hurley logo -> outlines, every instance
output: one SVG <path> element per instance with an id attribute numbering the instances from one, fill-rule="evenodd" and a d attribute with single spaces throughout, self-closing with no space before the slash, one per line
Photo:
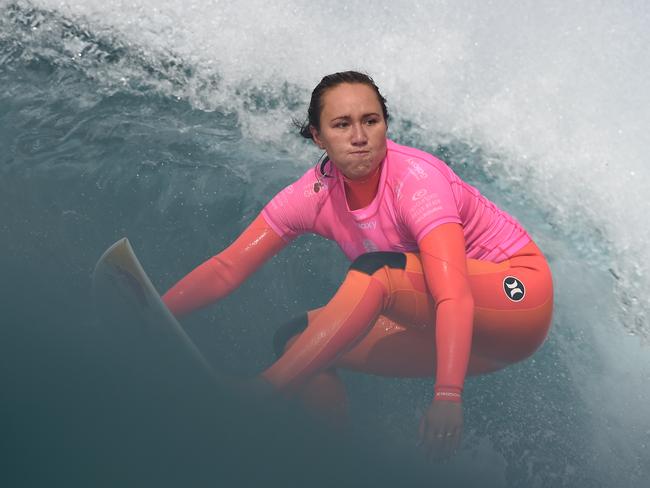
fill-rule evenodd
<path id="1" fill-rule="evenodd" d="M 503 286 L 506 295 L 511 301 L 516 302 L 523 300 L 525 293 L 525 289 L 524 285 L 521 281 L 516 278 L 511 276 L 504 277 Z"/>

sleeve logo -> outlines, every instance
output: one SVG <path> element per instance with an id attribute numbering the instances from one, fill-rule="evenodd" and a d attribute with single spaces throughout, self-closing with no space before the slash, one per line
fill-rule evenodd
<path id="1" fill-rule="evenodd" d="M 409 173 L 411 173 L 417 181 L 419 181 L 428 177 L 428 175 L 420 165 L 417 160 L 410 158 L 407 161 L 409 168 Z"/>

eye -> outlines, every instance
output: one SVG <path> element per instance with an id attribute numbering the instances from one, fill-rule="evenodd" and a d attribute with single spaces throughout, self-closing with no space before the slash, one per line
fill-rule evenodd
<path id="1" fill-rule="evenodd" d="M 336 128 L 345 128 L 349 125 L 347 121 L 338 121 L 340 122 L 336 122 L 334 126 Z"/>
<path id="2" fill-rule="evenodd" d="M 366 124 L 369 125 L 374 125 L 378 123 L 379 123 L 379 119 L 375 117 L 374 117 L 366 120 Z"/>

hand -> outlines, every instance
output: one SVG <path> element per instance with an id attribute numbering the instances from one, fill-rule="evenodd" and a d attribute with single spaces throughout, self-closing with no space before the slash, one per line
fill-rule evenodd
<path id="1" fill-rule="evenodd" d="M 257 377 L 241 380 L 235 387 L 235 392 L 242 396 L 241 397 L 256 401 L 272 399 L 276 394 L 276 390 L 271 383 L 261 376 L 255 376 Z"/>
<path id="2" fill-rule="evenodd" d="M 425 452 L 425 456 L 430 460 L 437 459 L 445 459 L 451 457 L 459 447 L 462 435 L 463 420 L 462 403 L 439 400 L 434 400 L 422 418 L 419 429 L 420 443 Z"/>

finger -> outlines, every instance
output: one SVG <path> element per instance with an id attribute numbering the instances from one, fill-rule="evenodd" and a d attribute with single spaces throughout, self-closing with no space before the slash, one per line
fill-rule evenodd
<path id="1" fill-rule="evenodd" d="M 439 460 L 441 457 L 444 447 L 444 433 L 437 431 L 432 433 L 430 440 L 430 447 L 428 457 L 430 461 Z"/>
<path id="2" fill-rule="evenodd" d="M 456 455 L 460 445 L 461 436 L 461 432 L 459 429 L 455 429 L 452 431 L 447 433 L 445 439 L 444 452 L 445 458 L 450 458 Z"/>
<path id="3" fill-rule="evenodd" d="M 447 438 L 445 433 L 440 433 L 437 439 L 436 456 L 436 460 L 441 461 L 445 459 L 447 455 L 446 452 L 446 446 Z"/>
<path id="4" fill-rule="evenodd" d="M 457 433 L 450 432 L 446 434 L 445 445 L 445 454 L 446 458 L 452 458 L 455 453 L 455 447 L 457 439 Z"/>
<path id="5" fill-rule="evenodd" d="M 422 449 L 426 456 L 428 449 L 428 445 L 430 444 L 429 439 L 430 437 L 429 432 L 430 428 L 426 417 L 423 417 L 420 424 L 419 435 L 419 445 Z"/>
<path id="6" fill-rule="evenodd" d="M 432 431 L 428 431 L 425 437 L 424 444 L 424 452 L 425 458 L 428 462 L 435 455 L 436 445 L 435 435 Z"/>
<path id="7" fill-rule="evenodd" d="M 460 428 L 457 433 L 454 437 L 453 449 L 456 453 L 460 448 L 461 443 L 462 439 L 462 431 Z"/>
<path id="8" fill-rule="evenodd" d="M 426 428 L 426 418 L 427 417 L 423 416 L 420 421 L 418 432 L 419 436 L 419 440 L 421 444 L 424 440 Z"/>
<path id="9" fill-rule="evenodd" d="M 429 461 L 435 448 L 435 435 L 431 428 L 427 427 L 423 435 L 423 453 L 426 460 Z"/>

